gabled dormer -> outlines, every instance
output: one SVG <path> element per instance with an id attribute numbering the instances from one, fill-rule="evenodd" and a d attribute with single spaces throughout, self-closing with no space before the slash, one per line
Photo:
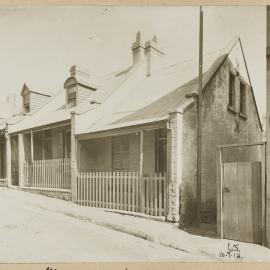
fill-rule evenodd
<path id="1" fill-rule="evenodd" d="M 86 100 L 90 99 L 91 94 L 98 89 L 97 88 L 97 87 L 90 85 L 90 76 L 86 70 L 82 68 L 75 65 L 70 68 L 70 77 L 66 80 L 64 84 L 64 88 L 66 89 L 66 103 L 67 107 L 74 107 Z"/>
<path id="2" fill-rule="evenodd" d="M 25 84 L 24 84 L 21 92 L 22 100 L 23 113 L 28 114 L 39 108 L 46 103 L 46 101 L 52 96 L 46 93 L 34 91 L 31 89 Z"/>

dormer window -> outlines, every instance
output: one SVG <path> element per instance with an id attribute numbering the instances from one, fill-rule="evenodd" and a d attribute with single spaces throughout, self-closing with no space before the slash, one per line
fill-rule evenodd
<path id="1" fill-rule="evenodd" d="M 29 113 L 30 111 L 30 93 L 26 93 L 28 94 L 23 95 L 23 101 L 24 111 L 25 113 Z"/>
<path id="2" fill-rule="evenodd" d="M 69 107 L 75 107 L 76 105 L 76 87 L 74 86 L 75 87 L 71 87 L 67 89 L 67 99 Z"/>
<path id="3" fill-rule="evenodd" d="M 43 92 L 39 92 L 31 90 L 26 84 L 24 84 L 21 92 L 22 100 L 22 108 L 24 113 L 27 114 L 31 113 L 40 108 L 48 101 L 51 96 L 50 94 L 47 94 Z"/>
<path id="4" fill-rule="evenodd" d="M 93 92 L 97 90 L 97 86 L 93 87 L 95 86 L 90 85 L 89 78 L 89 74 L 85 70 L 74 65 L 70 69 L 70 77 L 66 79 L 65 84 L 64 82 L 64 87 L 66 91 L 66 106 L 69 107 L 74 107 L 79 105 L 79 104 L 88 100 L 89 101 Z"/>

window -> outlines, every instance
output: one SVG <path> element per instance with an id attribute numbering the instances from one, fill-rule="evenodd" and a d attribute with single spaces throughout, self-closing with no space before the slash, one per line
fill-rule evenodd
<path id="1" fill-rule="evenodd" d="M 68 97 L 68 103 L 69 107 L 73 107 L 76 106 L 76 87 L 71 87 L 70 88 L 69 87 L 67 91 L 68 93 L 67 92 Z"/>
<path id="2" fill-rule="evenodd" d="M 229 81 L 229 106 L 234 107 L 235 107 L 235 76 L 231 73 L 230 72 Z"/>
<path id="3" fill-rule="evenodd" d="M 240 82 L 240 113 L 245 114 L 246 114 L 246 87 L 244 83 L 242 82 Z"/>
<path id="4" fill-rule="evenodd" d="M 155 172 L 158 173 L 162 173 L 166 172 L 167 148 L 167 138 L 166 129 L 158 129 L 160 130 L 156 130 L 155 138 Z"/>
<path id="5" fill-rule="evenodd" d="M 24 111 L 25 113 L 29 113 L 30 111 L 30 94 L 28 93 L 29 94 L 25 94 L 23 97 L 23 101 Z"/>
<path id="6" fill-rule="evenodd" d="M 126 135 L 122 136 L 112 137 L 112 165 L 113 171 L 129 171 L 129 136 Z"/>
<path id="7" fill-rule="evenodd" d="M 52 141 L 51 130 L 45 130 L 44 133 L 44 157 L 45 161 L 47 159 L 52 159 Z"/>

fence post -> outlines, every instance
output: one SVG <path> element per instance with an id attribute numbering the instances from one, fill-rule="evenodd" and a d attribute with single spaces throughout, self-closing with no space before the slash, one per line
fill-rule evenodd
<path id="1" fill-rule="evenodd" d="M 75 135 L 75 111 L 71 111 L 71 198 L 72 202 L 76 202 L 77 198 L 77 148 L 77 143 Z"/>
<path id="2" fill-rule="evenodd" d="M 140 190 L 140 207 L 141 213 L 144 213 L 144 200 L 143 183 L 144 185 L 143 178 L 143 154 L 144 136 L 143 131 L 140 131 L 140 163 L 139 172 Z"/>

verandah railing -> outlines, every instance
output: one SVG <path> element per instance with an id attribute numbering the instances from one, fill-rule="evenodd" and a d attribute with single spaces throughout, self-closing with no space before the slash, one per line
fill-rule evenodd
<path id="1" fill-rule="evenodd" d="M 65 158 L 63 159 L 37 160 L 30 162 L 24 161 L 24 183 L 25 187 L 41 188 L 48 189 L 71 189 L 71 168 L 70 159 Z"/>
<path id="2" fill-rule="evenodd" d="M 140 177 L 139 173 L 135 172 L 83 172 L 78 174 L 77 179 L 77 203 L 80 205 L 122 210 L 134 212 L 138 212 L 154 216 L 165 216 L 165 205 L 166 183 L 166 175 L 161 173 L 157 174 L 144 174 Z"/>

